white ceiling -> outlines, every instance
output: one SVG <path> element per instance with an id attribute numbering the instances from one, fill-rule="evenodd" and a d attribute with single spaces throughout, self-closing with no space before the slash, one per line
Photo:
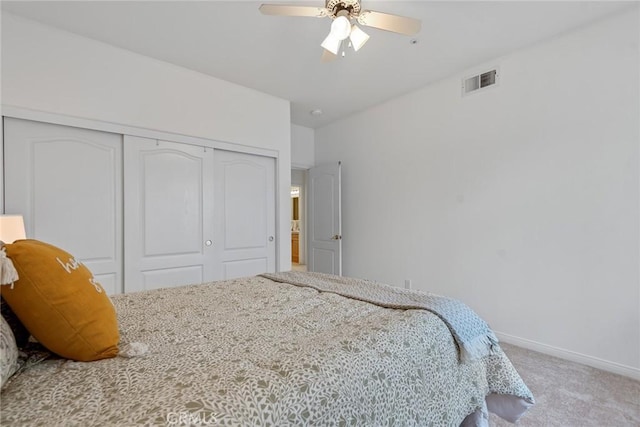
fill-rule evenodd
<path id="1" fill-rule="evenodd" d="M 29 18 L 85 36 L 283 98 L 291 101 L 291 119 L 293 123 L 315 128 L 454 74 L 633 6 L 633 2 L 595 1 L 510 1 L 496 2 L 474 1 L 386 1 L 362 0 L 364 8 L 422 19 L 422 30 L 417 36 L 418 44 L 410 44 L 410 37 L 364 27 L 371 37 L 367 44 L 358 52 L 331 63 L 322 63 L 320 43 L 328 33 L 331 21 L 327 18 L 279 17 L 262 15 L 258 9 L 261 1 L 26 1 L 2 1 L 2 10 Z M 264 0 L 265 3 L 325 6 L 323 1 L 306 2 L 281 0 Z M 318 107 L 325 113 L 314 117 L 308 113 Z"/>

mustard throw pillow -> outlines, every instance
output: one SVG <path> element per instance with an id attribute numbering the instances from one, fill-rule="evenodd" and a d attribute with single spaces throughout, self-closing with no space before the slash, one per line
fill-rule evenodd
<path id="1" fill-rule="evenodd" d="M 90 361 L 113 357 L 118 354 L 119 333 L 115 309 L 106 293 L 87 268 L 68 253 L 52 245 L 35 240 L 19 240 L 13 243 L 5 245 L 7 256 L 13 263 L 18 273 L 19 278 L 12 286 L 8 285 L 0 286 L 2 296 L 30 333 L 43 345 L 51 351 L 63 357 L 80 361 Z"/>

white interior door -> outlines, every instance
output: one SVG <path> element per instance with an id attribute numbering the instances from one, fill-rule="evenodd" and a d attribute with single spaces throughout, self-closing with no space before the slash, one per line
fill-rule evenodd
<path id="1" fill-rule="evenodd" d="M 341 217 L 341 162 L 317 166 L 310 169 L 308 176 L 308 185 L 309 193 L 308 202 L 309 210 L 308 214 L 309 220 L 308 230 L 309 249 L 307 254 L 309 271 L 326 273 L 338 275 L 342 275 L 342 240 Z"/>
<path id="2" fill-rule="evenodd" d="M 214 243 L 216 260 L 221 267 L 220 274 L 216 279 L 228 279 L 259 274 L 265 272 L 274 272 L 276 263 L 275 218 L 275 159 L 261 156 L 221 150 L 215 150 L 215 207 L 214 222 L 215 226 Z"/>
<path id="3" fill-rule="evenodd" d="M 50 243 L 70 253 L 87 266 L 109 294 L 122 293 L 122 136 L 110 133 L 18 119 L 4 118 L 5 212 L 12 214 L 20 214 L 24 216 L 27 237 Z"/>
<path id="4" fill-rule="evenodd" d="M 125 136 L 124 148 L 125 204 L 124 214 L 125 222 L 125 288 L 127 292 L 211 281 L 216 275 L 212 244 L 213 238 L 213 150 L 191 145 L 130 136 Z"/>

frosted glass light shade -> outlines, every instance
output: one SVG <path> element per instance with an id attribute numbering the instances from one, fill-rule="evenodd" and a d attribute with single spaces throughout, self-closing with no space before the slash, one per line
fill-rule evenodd
<path id="1" fill-rule="evenodd" d="M 0 215 L 0 241 L 8 244 L 13 242 L 17 240 L 25 239 L 26 237 L 23 218 L 21 215 Z"/>
<path id="2" fill-rule="evenodd" d="M 341 41 L 349 37 L 351 30 L 351 26 L 350 22 L 348 18 L 344 16 L 339 16 L 335 18 L 331 25 L 331 30 L 329 34 Z"/>
<path id="3" fill-rule="evenodd" d="M 370 36 L 354 24 L 351 29 L 350 40 L 355 51 L 357 51 L 369 40 Z"/>
<path id="4" fill-rule="evenodd" d="M 342 42 L 343 41 L 339 39 L 332 36 L 333 33 L 330 33 L 321 44 L 322 47 L 328 51 L 329 51 L 335 55 L 337 55 L 341 45 Z"/>

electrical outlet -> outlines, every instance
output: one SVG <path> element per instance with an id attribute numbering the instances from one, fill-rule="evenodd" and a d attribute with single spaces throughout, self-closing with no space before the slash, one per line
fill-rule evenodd
<path id="1" fill-rule="evenodd" d="M 412 289 L 412 283 L 411 279 L 405 279 L 404 284 L 404 288 L 408 290 Z"/>

